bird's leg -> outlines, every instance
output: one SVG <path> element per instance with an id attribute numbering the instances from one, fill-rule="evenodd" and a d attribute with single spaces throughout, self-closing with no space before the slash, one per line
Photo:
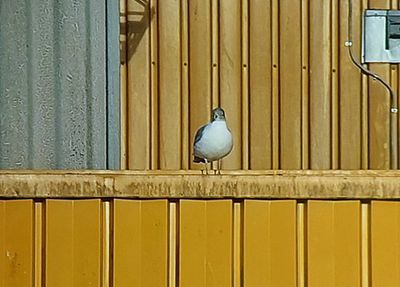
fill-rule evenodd
<path id="1" fill-rule="evenodd" d="M 221 174 L 221 165 L 222 161 L 220 158 L 217 163 L 218 173 L 220 176 Z"/>
<path id="2" fill-rule="evenodd" d="M 217 164 L 217 169 L 213 169 L 214 175 L 218 174 L 217 173 L 218 166 Z M 217 163 L 218 165 L 218 160 Z"/>
<path id="3" fill-rule="evenodd" d="M 208 174 L 208 161 L 209 160 L 205 159 L 205 170 L 207 176 Z"/>

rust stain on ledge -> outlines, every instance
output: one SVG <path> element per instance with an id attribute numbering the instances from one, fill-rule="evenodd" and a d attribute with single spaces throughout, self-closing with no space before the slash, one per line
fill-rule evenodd
<path id="1" fill-rule="evenodd" d="M 100 197 L 141 198 L 306 198 L 330 198 L 339 199 L 351 198 L 400 199 L 400 171 L 373 171 L 366 171 L 226 171 L 221 175 L 202 175 L 197 171 L 50 171 L 0 171 L 0 197 L 7 198 L 87 198 Z"/>

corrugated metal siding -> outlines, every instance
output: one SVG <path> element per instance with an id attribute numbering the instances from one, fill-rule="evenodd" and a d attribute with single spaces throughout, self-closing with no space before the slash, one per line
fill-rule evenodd
<path id="1" fill-rule="evenodd" d="M 211 108 L 220 105 L 226 110 L 228 122 L 234 134 L 235 147 L 222 166 L 227 169 L 385 169 L 389 167 L 388 147 L 389 99 L 387 92 L 380 84 L 361 75 L 350 61 L 344 43 L 347 39 L 347 0 L 304 0 L 300 1 L 256 0 L 180 0 L 156 0 L 142 1 L 128 0 L 122 10 L 124 27 L 127 67 L 123 66 L 126 109 L 126 163 L 129 169 L 179 169 L 198 168 L 191 163 L 192 142 L 197 128 L 208 121 Z M 361 39 L 361 16 L 364 8 L 399 8 L 397 1 L 353 0 L 354 38 L 355 51 L 360 55 Z M 398 90 L 398 65 L 374 64 L 369 67 L 390 82 L 394 89 Z"/>
<path id="2" fill-rule="evenodd" d="M 106 1 L 84 0 L 68 1 L 44 0 L 18 1 L 2 1 L 0 5 L 0 168 L 106 168 L 107 154 L 106 130 L 107 126 L 106 91 Z M 114 135 L 118 138 L 118 132 L 113 130 Z"/>
<path id="3" fill-rule="evenodd" d="M 265 286 L 397 286 L 400 278 L 399 264 L 400 204 L 394 201 L 381 201 L 361 202 L 357 200 L 332 201 L 326 200 L 315 200 L 299 202 L 295 200 L 178 200 L 139 200 L 117 199 L 110 201 L 96 199 L 82 200 L 48 200 L 37 202 L 29 200 L 0 200 L 0 287 L 17 286 L 142 286 L 178 286 L 182 287 Z"/>

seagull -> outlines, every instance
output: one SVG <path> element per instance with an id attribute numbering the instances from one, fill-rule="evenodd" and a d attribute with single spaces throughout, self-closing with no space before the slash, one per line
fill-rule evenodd
<path id="1" fill-rule="evenodd" d="M 194 153 L 194 157 L 193 162 L 198 163 L 205 163 L 206 174 L 208 174 L 207 164 L 214 161 L 218 161 L 217 171 L 220 175 L 220 160 L 231 152 L 233 145 L 233 140 L 232 135 L 226 123 L 224 109 L 217 107 L 212 112 L 212 118 L 209 123 L 199 128 L 196 133 L 193 147 Z"/>

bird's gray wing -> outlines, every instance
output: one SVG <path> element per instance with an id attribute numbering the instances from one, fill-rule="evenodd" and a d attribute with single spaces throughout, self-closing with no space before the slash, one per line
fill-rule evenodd
<path id="1" fill-rule="evenodd" d="M 197 131 L 195 136 L 194 145 L 198 142 L 199 142 L 202 137 L 204 131 L 207 125 L 203 125 L 205 126 L 200 127 Z"/>

